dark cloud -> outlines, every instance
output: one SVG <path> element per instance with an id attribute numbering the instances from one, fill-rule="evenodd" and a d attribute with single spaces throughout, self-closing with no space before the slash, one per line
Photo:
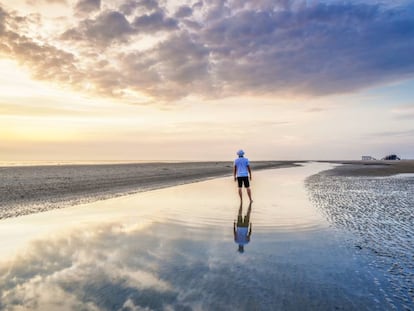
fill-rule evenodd
<path id="1" fill-rule="evenodd" d="M 165 15 L 164 11 L 159 10 L 150 14 L 143 15 L 135 18 L 132 25 L 138 33 L 139 32 L 151 33 L 164 30 L 173 30 L 177 28 L 177 20 L 170 18 Z"/>
<path id="2" fill-rule="evenodd" d="M 170 18 L 160 9 L 148 14 L 136 17 L 131 25 L 137 33 L 152 33 L 162 30 L 177 31 L 177 21 L 182 20 L 184 25 L 198 34 L 191 39 L 192 44 L 188 46 L 181 41 L 182 35 L 175 35 L 149 52 L 153 55 L 141 55 L 141 59 L 151 59 L 145 72 L 151 72 L 149 82 L 157 83 L 150 88 L 157 94 L 179 94 L 183 96 L 198 91 L 199 95 L 206 96 L 220 93 L 224 96 L 243 93 L 254 94 L 293 93 L 312 95 L 320 95 L 347 92 L 392 80 L 411 76 L 414 71 L 414 64 L 411 60 L 411 52 L 414 48 L 413 30 L 414 22 L 410 14 L 374 5 L 354 4 L 319 4 L 311 6 L 294 6 L 291 2 L 283 1 L 276 2 L 273 10 L 269 10 L 270 1 L 262 1 L 261 5 L 267 9 L 261 11 L 256 3 L 253 10 L 245 3 L 240 3 L 238 10 L 233 12 L 229 2 L 217 0 L 209 4 L 204 22 L 187 19 L 192 11 L 189 7 L 181 7 L 176 13 L 177 19 Z M 179 61 L 175 61 L 176 46 L 184 44 Z M 189 55 L 196 54 L 201 50 L 205 51 L 202 57 L 195 63 Z M 189 90 L 182 90 L 189 82 L 205 86 Z M 179 92 L 173 89 L 167 90 L 168 85 L 180 88 Z M 131 79 L 124 80 L 127 85 Z M 170 51 L 170 47 L 175 47 L 174 51 Z M 163 77 L 154 80 L 154 76 Z"/>
<path id="3" fill-rule="evenodd" d="M 5 25 L 7 14 L 2 8 L 0 5 L 0 35 L 4 35 L 3 34 L 5 30 Z"/>
<path id="4" fill-rule="evenodd" d="M 126 34 L 130 33 L 132 30 L 128 21 L 121 13 L 114 11 L 107 11 L 98 16 L 96 20 L 90 21 L 85 21 L 84 25 L 86 34 L 89 39 L 95 38 L 98 40 L 114 40 L 118 38 L 122 38 Z"/>
<path id="5" fill-rule="evenodd" d="M 208 3 L 208 6 L 204 6 L 207 10 L 206 19 L 207 22 L 209 22 L 223 18 L 231 14 L 231 10 L 227 1 L 225 0 L 213 0 Z"/>
<path id="6" fill-rule="evenodd" d="M 123 13 L 116 11 L 106 11 L 101 13 L 94 19 L 88 19 L 83 21 L 75 28 L 70 29 L 63 33 L 61 38 L 65 40 L 82 40 L 88 43 L 97 43 L 101 45 L 109 45 L 113 42 L 118 42 L 127 41 L 129 36 L 136 34 L 143 33 L 151 34 L 160 31 L 171 31 L 177 28 L 177 21 L 166 16 L 163 10 L 160 9 L 152 13 L 146 14 L 136 17 L 131 25 Z"/>
<path id="7" fill-rule="evenodd" d="M 211 84 L 209 70 L 209 50 L 205 47 L 199 44 L 187 34 L 183 34 L 178 36 L 174 36 L 163 42 L 151 50 L 139 53 L 132 53 L 125 55 L 121 62 L 123 66 L 121 69 L 123 86 L 134 86 L 150 94 L 164 99 L 179 98 L 188 95 L 188 89 L 191 89 L 198 93 L 202 93 L 209 88 Z M 99 74 L 96 79 L 100 79 Z"/>
<path id="8" fill-rule="evenodd" d="M 91 42 L 106 44 L 109 44 L 114 41 L 120 41 L 133 32 L 132 28 L 125 16 L 119 12 L 113 11 L 105 11 L 99 15 L 96 19 L 92 20 L 92 19 L 85 20 L 76 28 L 66 31 L 62 36 L 63 39 L 82 40 L 87 40 Z"/>
<path id="9" fill-rule="evenodd" d="M 179 7 L 174 16 L 177 18 L 183 18 L 191 16 L 193 12 L 193 9 L 188 6 L 182 6 L 180 7 Z"/>
<path id="10" fill-rule="evenodd" d="M 201 1 L 199 1 L 197 2 L 192 5 L 192 9 L 195 10 L 202 9 L 203 6 L 203 2 Z"/>
<path id="11" fill-rule="evenodd" d="M 80 0 L 76 5 L 75 10 L 79 13 L 88 13 L 100 10 L 101 2 L 101 0 Z"/>
<path id="12" fill-rule="evenodd" d="M 414 74 L 414 63 L 410 61 L 409 51 L 414 49 L 414 20 L 397 13 L 384 10 L 377 6 L 365 5 L 340 4 L 334 5 L 321 4 L 302 8 L 297 10 L 257 11 L 244 10 L 232 16 L 215 20 L 203 34 L 204 41 L 210 46 L 217 61 L 217 71 L 221 81 L 226 82 L 230 85 L 234 93 L 238 90 L 250 90 L 255 93 L 294 92 L 316 95 L 351 91 L 399 77 L 408 76 Z"/>
<path id="13" fill-rule="evenodd" d="M 159 9 L 158 2 L 154 0 L 143 0 L 139 1 L 135 0 L 128 0 L 121 5 L 119 11 L 127 15 L 131 15 L 137 9 L 142 9 L 146 11 L 147 12 L 149 12 L 153 10 Z"/>
<path id="14" fill-rule="evenodd" d="M 380 4 L 364 4 L 356 2 L 333 2 L 307 5 L 301 1 L 270 1 L 216 0 L 179 7 L 173 12 L 166 11 L 154 0 L 133 1 L 129 0 L 122 3 L 118 11 L 104 11 L 92 19 L 83 20 L 76 27 L 69 29 L 62 35 L 63 39 L 82 43 L 83 51 L 92 51 L 86 55 L 97 53 L 95 49 L 118 44 L 119 54 L 101 54 L 102 58 L 109 58 L 118 63 L 118 67 L 102 66 L 87 67 L 84 72 L 74 69 L 74 74 L 64 72 L 69 76 L 77 75 L 79 80 L 93 80 L 97 89 L 118 97 L 125 88 L 146 93 L 155 98 L 172 100 L 191 94 L 207 97 L 239 95 L 243 94 L 256 95 L 293 94 L 313 96 L 350 92 L 365 88 L 414 76 L 414 63 L 411 58 L 414 47 L 414 6 L 408 4 L 390 7 Z M 28 63 L 36 76 L 53 77 L 40 71 L 46 69 L 45 65 L 37 65 L 37 57 L 40 63 L 45 63 L 43 52 L 51 60 L 52 68 L 70 68 L 64 63 L 57 65 L 57 59 L 67 59 L 68 54 L 50 45 L 31 42 L 15 30 L 18 40 L 10 39 L 2 42 L 1 49 L 7 52 L 9 46 L 13 45 L 13 56 L 18 52 L 21 58 L 28 54 Z M 153 35 L 163 31 L 163 38 L 154 46 L 144 51 L 135 51 L 128 47 L 128 52 L 123 52 L 123 44 L 128 44 L 141 34 Z M 4 33 L 7 22 L 5 12 L 0 10 L 0 33 Z M 81 59 L 71 59 L 66 62 L 75 67 L 83 65 Z M 77 5 L 83 4 L 98 7 L 98 2 L 81 1 Z M 13 20 L 17 27 L 21 23 L 16 15 Z"/>
<path id="15" fill-rule="evenodd" d="M 126 15 L 131 15 L 139 6 L 139 1 L 131 0 L 129 1 L 127 1 L 122 4 L 119 9 L 120 12 Z"/>
<path id="16" fill-rule="evenodd" d="M 186 26 L 186 28 L 190 31 L 196 31 L 194 32 L 201 30 L 203 27 L 204 26 L 200 23 L 193 20 L 185 19 L 180 20 L 180 22 Z"/>
<path id="17" fill-rule="evenodd" d="M 159 2 L 156 0 L 140 0 L 142 1 L 137 1 L 139 5 L 139 7 L 141 7 L 145 9 L 151 11 L 149 10 L 154 10 L 159 8 Z"/>

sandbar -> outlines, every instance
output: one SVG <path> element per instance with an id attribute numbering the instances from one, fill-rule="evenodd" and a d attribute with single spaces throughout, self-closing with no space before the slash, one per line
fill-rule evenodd
<path id="1" fill-rule="evenodd" d="M 57 165 L 0 167 L 1 182 L 0 187 L 0 219 L 25 215 L 114 197 L 200 181 L 232 174 L 232 162 L 183 162 L 179 163 L 140 163 L 118 164 L 80 165 Z M 257 161 L 251 163 L 253 171 L 262 169 L 288 167 L 298 165 L 291 161 Z"/>
<path id="2" fill-rule="evenodd" d="M 324 173 L 337 176 L 389 176 L 399 174 L 414 173 L 414 160 L 372 160 L 368 161 L 326 161 L 330 163 L 342 164 Z"/>

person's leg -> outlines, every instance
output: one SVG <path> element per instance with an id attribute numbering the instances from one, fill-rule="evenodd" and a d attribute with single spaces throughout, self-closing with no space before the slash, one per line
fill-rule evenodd
<path id="1" fill-rule="evenodd" d="M 242 212 L 242 202 L 240 202 L 240 205 L 237 218 L 237 225 L 238 227 L 242 225 L 243 221 Z"/>
<path id="2" fill-rule="evenodd" d="M 252 201 L 250 186 L 249 177 L 243 177 L 243 180 L 244 186 L 246 189 L 248 196 L 250 200 L 251 203 Z"/>
<path id="3" fill-rule="evenodd" d="M 248 207 L 247 213 L 245 217 L 246 217 L 248 221 L 246 222 L 250 222 L 250 218 L 252 207 L 252 203 L 251 201 Z"/>
<path id="4" fill-rule="evenodd" d="M 247 193 L 251 203 L 253 200 L 252 201 L 251 191 L 250 187 L 248 188 L 246 188 Z"/>
<path id="5" fill-rule="evenodd" d="M 240 201 L 242 201 L 242 187 L 243 181 L 242 177 L 237 177 L 238 185 L 238 192 L 240 197 Z"/>

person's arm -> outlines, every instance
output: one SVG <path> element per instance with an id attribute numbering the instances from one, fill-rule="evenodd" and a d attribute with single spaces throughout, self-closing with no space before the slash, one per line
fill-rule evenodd
<path id="1" fill-rule="evenodd" d="M 234 165 L 233 173 L 234 177 L 235 182 L 236 181 L 237 167 L 238 166 Z"/>
<path id="2" fill-rule="evenodd" d="M 251 181 L 252 178 L 252 174 L 251 169 L 249 164 L 248 166 L 247 166 L 250 178 Z"/>
<path id="3" fill-rule="evenodd" d="M 234 220 L 233 227 L 234 239 L 236 242 L 236 233 L 237 235 L 236 228 L 236 223 Z"/>

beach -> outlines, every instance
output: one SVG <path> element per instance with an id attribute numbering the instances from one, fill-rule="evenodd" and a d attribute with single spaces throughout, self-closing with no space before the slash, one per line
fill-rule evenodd
<path id="1" fill-rule="evenodd" d="M 325 173 L 338 176 L 389 176 L 397 174 L 407 174 L 414 173 L 414 160 L 374 160 L 364 161 L 357 160 L 353 161 L 327 161 L 330 163 L 339 164 L 333 169 Z"/>
<path id="2" fill-rule="evenodd" d="M 22 166 L 0 167 L 0 218 L 13 217 L 60 208 L 107 198 L 183 184 L 232 174 L 233 162 L 184 162 L 182 163 L 157 163 L 82 165 L 62 165 Z M 259 161 L 252 163 L 252 169 L 257 170 L 269 168 L 286 167 L 297 165 L 292 161 Z"/>
<path id="3" fill-rule="evenodd" d="M 414 309 L 414 267 L 413 263 L 414 253 L 413 243 L 414 233 L 414 161 L 354 161 L 308 177 L 305 182 L 312 202 L 325 216 L 332 225 L 339 230 L 352 234 L 351 242 L 354 247 L 371 259 L 371 264 L 380 268 L 393 288 L 395 293 L 393 299 L 398 305 L 397 309 L 410 310 Z"/>
<path id="4" fill-rule="evenodd" d="M 409 217 L 412 204 L 413 178 L 408 176 L 375 177 L 339 176 L 331 174 L 337 164 L 327 163 L 303 163 L 298 166 L 253 171 L 251 217 L 252 237 L 241 253 L 233 235 L 233 224 L 240 212 L 244 217 L 250 208 L 247 199 L 240 205 L 233 177 L 227 176 L 84 203 L 69 207 L 0 220 L 0 237 L 3 242 L 0 248 L 0 310 L 319 310 L 410 310 L 414 307 L 412 280 L 413 273 L 411 241 L 413 226 Z M 395 180 L 390 189 L 377 187 Z M 364 210 L 375 216 L 371 223 Z M 393 212 L 387 212 L 393 203 Z"/>

